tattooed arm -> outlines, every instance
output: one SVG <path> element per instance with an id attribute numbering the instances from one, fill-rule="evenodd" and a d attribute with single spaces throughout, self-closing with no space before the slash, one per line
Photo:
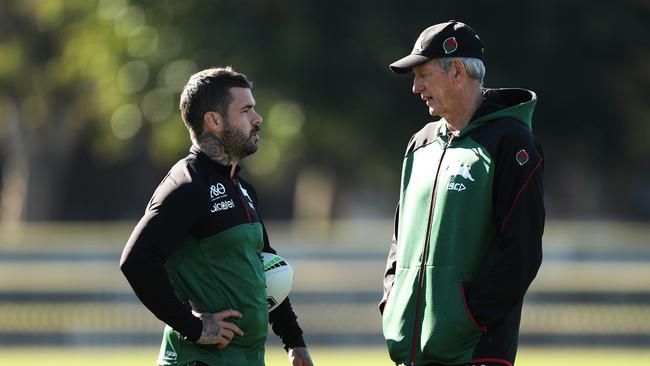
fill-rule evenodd
<path id="1" fill-rule="evenodd" d="M 227 347 L 234 337 L 235 334 L 242 336 L 244 335 L 243 331 L 235 324 L 226 320 L 231 317 L 241 318 L 242 316 L 240 312 L 232 309 L 216 313 L 199 313 L 195 310 L 193 310 L 193 314 L 202 320 L 203 326 L 202 332 L 200 337 L 196 343 L 201 344 L 214 344 L 219 348 L 223 348 Z"/>

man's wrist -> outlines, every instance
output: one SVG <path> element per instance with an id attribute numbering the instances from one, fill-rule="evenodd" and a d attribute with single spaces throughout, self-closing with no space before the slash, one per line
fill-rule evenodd
<path id="1" fill-rule="evenodd" d="M 295 348 L 301 347 L 305 348 L 307 347 L 303 337 L 302 334 L 298 334 L 290 340 L 285 343 L 284 348 L 287 352 L 292 349 Z"/>
<path id="2" fill-rule="evenodd" d="M 187 325 L 183 327 L 185 331 L 182 331 L 173 327 L 172 328 L 182 334 L 186 340 L 194 343 L 199 340 L 202 334 L 203 330 L 203 324 L 202 320 L 196 317 L 192 316 L 188 321 Z"/>

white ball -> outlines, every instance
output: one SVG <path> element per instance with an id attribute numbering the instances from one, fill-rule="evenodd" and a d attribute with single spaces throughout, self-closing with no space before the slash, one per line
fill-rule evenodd
<path id="1" fill-rule="evenodd" d="M 289 263 L 281 257 L 275 254 L 262 252 L 262 259 L 266 279 L 267 304 L 270 312 L 271 311 L 281 304 L 287 297 L 291 289 L 293 282 L 293 270 Z"/>

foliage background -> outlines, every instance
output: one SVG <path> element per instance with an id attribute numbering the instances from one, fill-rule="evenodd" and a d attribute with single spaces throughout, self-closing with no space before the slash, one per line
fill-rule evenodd
<path id="1" fill-rule="evenodd" d="M 390 218 L 398 193 L 401 158 L 407 139 L 430 119 L 424 105 L 410 91 L 411 77 L 391 74 L 386 65 L 408 53 L 422 28 L 449 19 L 463 20 L 477 30 L 486 45 L 487 87 L 524 87 L 536 91 L 540 100 L 534 118 L 534 131 L 546 150 L 546 204 L 550 218 L 581 218 L 647 221 L 650 217 L 650 126 L 649 122 L 650 58 L 649 35 L 650 3 L 644 0 L 592 0 L 588 6 L 578 0 L 459 2 L 435 2 L 252 0 L 233 1 L 115 0 L 0 0 L 0 218 L 9 222 L 52 220 L 130 220 L 138 218 L 154 188 L 172 163 L 186 154 L 189 142 L 177 110 L 179 92 L 191 73 L 215 65 L 232 65 L 249 76 L 255 83 L 254 93 L 265 121 L 261 151 L 243 163 L 262 197 L 262 211 L 268 219 Z"/>
<path id="2" fill-rule="evenodd" d="M 526 87 L 538 93 L 539 101 L 534 118 L 534 132 L 545 148 L 545 181 L 547 216 L 544 264 L 527 297 L 522 326 L 522 349 L 517 360 L 524 364 L 613 364 L 647 364 L 650 322 L 649 246 L 650 194 L 650 41 L 650 3 L 646 0 L 541 1 L 435 2 L 252 0 L 0 0 L 0 327 L 0 343 L 5 359 L 16 363 L 67 364 L 98 362 L 136 364 L 153 361 L 162 325 L 136 300 L 118 268 L 119 254 L 151 194 L 170 166 L 186 154 L 190 143 L 177 111 L 179 92 L 192 72 L 216 65 L 232 65 L 252 78 L 259 111 L 265 117 L 260 152 L 242 162 L 257 190 L 274 245 L 297 269 L 292 301 L 318 364 L 339 364 L 356 353 L 387 362 L 376 308 L 394 206 L 398 198 L 401 159 L 408 138 L 430 120 L 426 107 L 411 91 L 411 77 L 391 74 L 386 65 L 408 53 L 422 28 L 454 18 L 470 24 L 486 43 L 487 87 Z M 269 347 L 269 364 L 284 364 L 282 349 L 275 343 Z M 122 345 L 153 347 L 140 350 L 123 349 Z M 87 346 L 107 347 L 101 353 Z"/>

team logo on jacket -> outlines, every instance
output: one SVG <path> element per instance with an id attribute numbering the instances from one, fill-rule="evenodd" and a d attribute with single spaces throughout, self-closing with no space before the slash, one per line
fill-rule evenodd
<path id="1" fill-rule="evenodd" d="M 468 180 L 473 181 L 474 181 L 474 179 L 471 174 L 470 171 L 471 166 L 467 164 L 460 163 L 456 163 L 447 167 L 448 174 L 451 176 L 460 176 Z"/>
<path id="2" fill-rule="evenodd" d="M 470 171 L 471 165 L 458 162 L 447 167 L 447 172 L 450 177 L 459 176 L 466 180 L 472 182 L 476 180 L 472 176 Z M 448 191 L 456 191 L 460 192 L 466 190 L 467 188 L 464 182 L 451 181 L 448 185 L 447 188 Z"/>
<path id="3" fill-rule="evenodd" d="M 520 166 L 522 166 L 527 163 L 529 159 L 529 155 L 525 149 L 520 149 L 516 154 L 516 160 Z"/>
<path id="4" fill-rule="evenodd" d="M 239 183 L 239 187 L 242 193 L 246 198 L 248 202 L 248 204 L 253 210 L 254 208 L 252 199 L 250 196 L 247 190 L 240 184 Z"/>

